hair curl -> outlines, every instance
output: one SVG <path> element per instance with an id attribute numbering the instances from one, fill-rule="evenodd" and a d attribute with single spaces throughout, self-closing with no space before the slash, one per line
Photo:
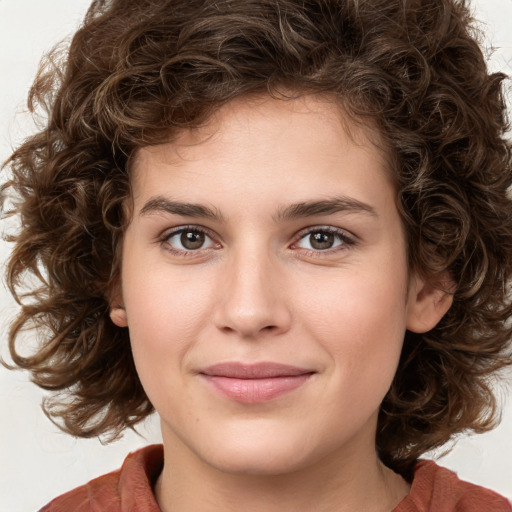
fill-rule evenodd
<path id="1" fill-rule="evenodd" d="M 12 176 L 2 190 L 15 195 L 14 210 L 22 224 L 8 266 L 7 281 L 22 308 L 10 332 L 9 346 L 14 364 L 31 372 L 34 383 L 56 394 L 46 405 L 47 414 L 76 436 L 117 435 L 153 411 L 134 368 L 127 331 L 113 325 L 109 317 L 110 291 L 119 278 L 119 246 L 126 220 L 122 206 L 130 195 L 128 160 L 139 147 L 163 142 L 180 130 L 201 125 L 221 105 L 242 95 L 290 90 L 302 94 L 331 94 L 356 119 L 373 119 L 388 145 L 398 185 L 397 203 L 407 233 L 410 267 L 432 277 L 449 273 L 455 285 L 453 306 L 434 330 L 420 336 L 407 332 L 398 372 L 381 408 L 377 436 L 378 452 L 385 463 L 404 474 L 418 456 L 465 430 L 482 431 L 492 428 L 497 409 L 488 378 L 511 362 L 510 281 L 512 266 L 512 203 L 506 192 L 512 182 L 512 149 L 505 137 L 507 127 L 501 73 L 488 73 L 468 7 L 463 0 L 95 0 L 61 63 L 57 52 L 48 56 L 28 96 L 31 110 L 43 105 L 49 117 L 44 129 L 24 142 L 7 161 Z M 17 348 L 22 330 L 38 327 L 41 345 L 30 356 L 21 356 Z M 39 286 L 23 290 L 27 275 L 38 278 Z"/>

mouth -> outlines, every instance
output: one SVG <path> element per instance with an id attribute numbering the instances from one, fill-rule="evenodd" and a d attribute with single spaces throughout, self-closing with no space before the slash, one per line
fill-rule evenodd
<path id="1" fill-rule="evenodd" d="M 201 370 L 199 374 L 213 389 L 228 399 L 241 403 L 248 404 L 264 403 L 278 398 L 295 390 L 305 384 L 315 372 L 310 369 L 306 369 L 293 366 L 267 362 L 254 364 L 245 364 L 237 362 L 229 362 L 214 365 Z"/>

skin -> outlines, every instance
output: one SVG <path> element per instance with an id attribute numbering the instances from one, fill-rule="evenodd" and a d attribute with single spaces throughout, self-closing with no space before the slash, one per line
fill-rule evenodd
<path id="1" fill-rule="evenodd" d="M 203 128 L 184 132 L 166 145 L 139 149 L 134 162 L 132 218 L 124 236 L 121 284 L 110 315 L 118 326 L 129 328 L 135 362 L 142 384 L 161 418 L 165 457 L 164 469 L 155 489 L 158 502 L 163 511 L 297 511 L 392 510 L 408 492 L 407 482 L 380 463 L 374 450 L 378 410 L 395 374 L 406 328 L 420 333 L 433 327 L 451 305 L 449 297 L 407 269 L 405 236 L 395 202 L 395 191 L 384 153 L 373 144 L 375 132 L 355 126 L 332 102 L 309 96 L 287 101 L 264 97 L 235 100 L 221 108 Z M 299 388 L 262 403 L 241 403 L 218 392 L 200 372 L 210 365 L 235 361 L 245 363 L 276 362 L 308 369 L 310 376 Z M 291 215 L 291 205 L 336 199 L 337 208 L 323 213 L 304 211 Z M 210 210 L 208 216 L 196 208 L 177 211 L 176 202 L 199 205 Z M 197 245 L 183 245 L 183 228 Z"/>

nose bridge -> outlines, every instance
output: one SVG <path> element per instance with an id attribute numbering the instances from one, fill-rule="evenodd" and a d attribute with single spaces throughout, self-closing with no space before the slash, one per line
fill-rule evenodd
<path id="1" fill-rule="evenodd" d="M 290 314 L 282 288 L 283 280 L 278 257 L 265 247 L 252 245 L 246 245 L 232 251 L 227 263 L 224 275 L 223 296 L 219 304 L 217 314 L 217 326 L 224 330 L 234 331 L 244 337 L 252 337 L 263 331 L 283 332 L 289 328 Z"/>

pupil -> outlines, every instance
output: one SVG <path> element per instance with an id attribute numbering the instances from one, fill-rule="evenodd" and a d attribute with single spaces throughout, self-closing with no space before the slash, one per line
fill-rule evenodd
<path id="1" fill-rule="evenodd" d="M 334 236 L 332 233 L 318 232 L 310 235 L 310 240 L 311 246 L 315 249 L 328 249 L 332 247 L 334 242 Z"/>
<path id="2" fill-rule="evenodd" d="M 201 248 L 204 243 L 205 237 L 204 233 L 198 232 L 194 232 L 191 231 L 187 232 L 183 232 L 180 237 L 182 245 L 187 249 L 192 250 Z"/>

